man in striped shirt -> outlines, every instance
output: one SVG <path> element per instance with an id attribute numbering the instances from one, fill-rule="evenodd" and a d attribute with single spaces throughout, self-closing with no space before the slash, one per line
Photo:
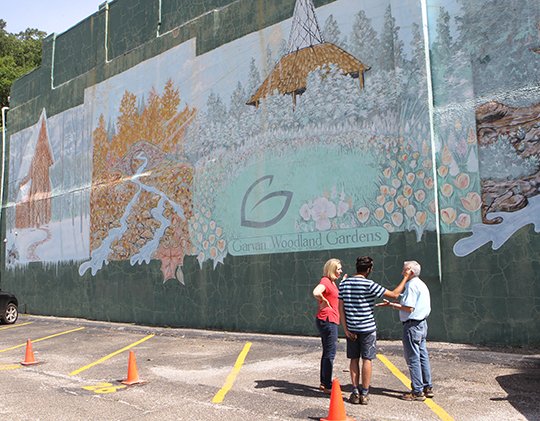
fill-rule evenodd
<path id="1" fill-rule="evenodd" d="M 350 360 L 350 373 L 353 390 L 349 400 L 352 404 L 367 404 L 372 371 L 372 360 L 376 355 L 376 325 L 373 313 L 376 298 L 383 297 L 396 300 L 404 289 L 406 283 L 411 275 L 410 271 L 404 272 L 402 280 L 394 290 L 390 291 L 368 278 L 373 269 L 373 259 L 368 256 L 361 256 L 356 259 L 356 275 L 343 279 L 339 286 L 339 308 L 341 321 L 347 340 L 347 356 Z M 361 381 L 362 386 L 359 392 L 360 374 L 360 357 L 362 360 Z"/>

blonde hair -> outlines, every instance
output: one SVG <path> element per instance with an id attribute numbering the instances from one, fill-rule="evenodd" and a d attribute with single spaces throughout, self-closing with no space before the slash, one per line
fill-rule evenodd
<path id="1" fill-rule="evenodd" d="M 421 271 L 421 267 L 419 263 L 416 261 L 405 261 L 404 264 L 404 268 L 408 268 L 412 270 L 412 271 L 415 276 L 419 276 Z"/>
<path id="2" fill-rule="evenodd" d="M 333 258 L 328 260 L 325 264 L 323 268 L 323 276 L 327 277 L 333 281 L 333 280 L 337 279 L 336 272 L 338 265 L 341 265 L 341 261 L 339 259 Z"/>

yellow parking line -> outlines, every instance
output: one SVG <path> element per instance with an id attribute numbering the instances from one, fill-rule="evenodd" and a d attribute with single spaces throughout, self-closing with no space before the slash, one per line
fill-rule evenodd
<path id="1" fill-rule="evenodd" d="M 241 353 L 240 353 L 232 370 L 228 376 L 223 387 L 217 393 L 212 400 L 213 403 L 221 403 L 228 392 L 232 387 L 237 376 L 243 364 L 252 344 L 251 342 L 247 342 L 244 347 Z"/>
<path id="2" fill-rule="evenodd" d="M 45 337 L 33 340 L 32 339 L 32 343 L 34 343 L 49 339 L 63 335 L 84 329 L 84 327 L 79 327 L 81 328 L 78 328 L 62 332 Z M 26 346 L 26 342 L 12 347 L 1 350 L 0 349 L 0 353 L 12 350 Z"/>
<path id="3" fill-rule="evenodd" d="M 411 381 L 392 363 L 382 354 L 377 354 L 377 358 L 395 375 L 407 388 L 410 388 Z M 427 398 L 424 402 L 441 420 L 446 421 L 454 421 L 453 417 L 450 416 L 443 408 L 438 405 L 431 399 Z"/>
<path id="4" fill-rule="evenodd" d="M 0 371 L 4 371 L 18 369 L 22 367 L 22 365 L 20 364 L 0 364 Z"/>
<path id="5" fill-rule="evenodd" d="M 0 330 L 4 330 L 8 329 L 15 328 L 31 324 L 34 322 L 24 322 L 26 323 L 21 323 L 7 326 L 3 327 L 0 328 Z"/>
<path id="6" fill-rule="evenodd" d="M 78 369 L 70 373 L 69 375 L 72 376 L 76 375 L 86 370 L 107 360 L 129 349 L 138 345 L 155 336 L 153 333 L 136 342 L 125 347 L 106 356 L 92 363 Z"/>

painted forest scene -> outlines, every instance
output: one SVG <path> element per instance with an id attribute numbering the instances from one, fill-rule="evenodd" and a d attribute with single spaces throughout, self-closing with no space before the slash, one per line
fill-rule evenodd
<path id="1" fill-rule="evenodd" d="M 192 251 L 189 237 L 188 222 L 192 215 L 191 193 L 193 185 L 193 168 L 183 158 L 184 133 L 186 124 L 196 112 L 186 106 L 180 107 L 181 100 L 179 92 L 170 80 L 166 85 L 162 96 L 152 91 L 144 104 L 138 104 L 136 96 L 126 90 L 120 105 L 120 113 L 112 132 L 106 129 L 104 116 L 100 116 L 98 127 L 93 132 L 93 158 L 92 191 L 90 200 L 91 214 L 91 235 L 90 239 L 91 259 L 80 267 L 81 276 L 88 268 L 94 274 L 109 260 L 130 260 L 132 264 L 149 263 L 152 258 L 160 260 L 164 280 L 175 278 L 177 267 L 182 265 L 184 255 Z"/>
<path id="2" fill-rule="evenodd" d="M 528 18 L 526 6 L 514 11 L 498 1 L 456 0 L 449 9 L 442 7 L 429 16 L 428 62 L 420 6 L 403 22 L 404 8 L 386 1 L 364 11 L 361 2 L 355 2 L 356 9 L 343 14 L 344 2 L 338 0 L 316 10 L 311 0 L 297 0 L 293 17 L 276 25 L 282 37 L 269 36 L 274 28 L 262 30 L 260 52 L 245 47 L 251 34 L 220 47 L 220 54 L 243 65 L 232 74 L 182 75 L 178 69 L 159 66 L 175 49 L 147 60 L 151 80 L 167 68 L 167 83 L 137 94 L 126 82 L 121 95 L 110 96 L 115 108 L 111 115 L 97 109 L 96 123 L 91 129 L 91 179 L 89 191 L 76 200 L 89 202 L 89 252 L 79 267 L 79 274 L 95 274 L 111 261 L 128 261 L 133 265 L 159 260 L 164 282 L 173 278 L 183 283 L 182 267 L 185 256 L 195 256 L 199 263 L 224 264 L 231 240 L 242 234 L 226 209 L 234 207 L 239 198 L 226 192 L 243 183 L 251 167 L 265 175 L 288 169 L 287 189 L 293 192 L 292 204 L 280 227 L 284 234 L 381 227 L 389 233 L 413 232 L 419 242 L 426 231 L 435 231 L 439 222 L 441 234 L 473 233 L 455 244 L 454 253 L 463 257 L 490 241 L 497 248 L 521 226 L 538 222 L 539 145 L 538 22 Z M 29 228 L 15 230 L 13 213 L 7 226 L 11 265 L 41 260 L 47 239 L 36 246 L 30 259 L 21 239 Z M 77 161 L 53 151 L 54 160 L 50 178 L 53 192 L 62 162 L 70 162 L 63 171 L 77 172 Z M 52 222 L 43 221 L 34 231 L 85 213 L 84 206 L 70 206 L 70 216 L 60 212 L 52 200 Z M 192 86 L 211 79 L 197 98 L 179 89 L 185 78 Z M 11 202 L 17 204 L 22 176 L 14 172 L 10 189 Z M 315 176 L 332 156 L 336 161 L 327 180 Z M 488 39 L 483 35 L 498 22 L 505 22 L 504 28 L 498 27 Z M 15 146 L 11 154 L 18 157 L 30 153 Z M 189 58 L 196 66 L 208 58 L 203 56 Z M 139 71 L 136 67 L 126 71 L 126 81 Z M 51 145 L 55 146 L 54 129 L 49 130 Z M 318 180 L 306 188 L 305 179 Z M 526 0 L 532 10 L 537 2 Z"/>

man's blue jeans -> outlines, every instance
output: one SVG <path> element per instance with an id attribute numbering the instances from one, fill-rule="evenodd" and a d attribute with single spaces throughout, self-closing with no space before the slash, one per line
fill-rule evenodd
<path id="1" fill-rule="evenodd" d="M 330 390 L 332 386 L 332 379 L 333 365 L 336 353 L 338 333 L 338 325 L 334 323 L 316 318 L 316 324 L 320 334 L 321 338 L 323 351 L 320 366 L 320 383 Z"/>
<path id="2" fill-rule="evenodd" d="M 417 394 L 423 392 L 424 387 L 432 387 L 431 372 L 429 357 L 426 345 L 426 341 L 428 329 L 426 320 L 420 321 L 410 320 L 403 323 L 403 342 L 404 356 L 410 371 L 411 383 L 412 392 Z"/>

